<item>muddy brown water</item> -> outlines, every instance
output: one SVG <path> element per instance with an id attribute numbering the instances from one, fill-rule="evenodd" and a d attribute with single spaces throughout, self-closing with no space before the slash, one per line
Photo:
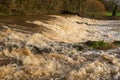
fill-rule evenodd
<path id="1" fill-rule="evenodd" d="M 7 26 L 11 28 L 15 28 L 24 30 L 28 30 L 33 32 L 37 32 L 44 31 L 46 28 L 41 25 L 41 26 L 36 25 L 34 24 L 28 23 L 25 21 L 30 21 L 39 20 L 43 22 L 47 23 L 48 20 L 55 19 L 55 17 L 51 16 L 42 15 L 38 16 L 0 16 L 0 31 L 2 28 L 1 26 Z M 119 33 L 120 29 L 120 20 L 106 20 L 101 22 L 103 23 L 101 24 L 89 24 L 93 26 L 108 27 L 112 27 L 112 30 L 118 31 Z M 39 26 L 39 30 L 37 29 Z"/>
<path id="2" fill-rule="evenodd" d="M 31 32 L 33 33 L 38 32 L 42 33 L 42 31 L 46 31 L 47 30 L 48 32 L 49 29 L 44 26 L 40 25 L 39 26 L 35 24 L 25 22 L 28 21 L 30 21 L 39 20 L 45 23 L 47 23 L 47 21 L 54 19 L 56 18 L 52 16 L 47 16 L 44 15 L 40 16 L 12 16 L 6 17 L 8 16 L 3 17 L 5 16 L 0 16 L 0 30 L 4 29 L 3 28 L 2 26 L 6 26 L 12 29 L 15 29 L 13 28 L 18 29 L 26 31 Z"/>
<path id="3" fill-rule="evenodd" d="M 4 67 L 0 67 L 1 71 L 0 70 L 0 74 L 4 74 L 5 75 L 0 75 L 1 77 L 0 78 L 2 79 L 6 78 L 6 74 L 7 76 L 9 75 L 11 79 L 9 80 L 18 79 L 19 76 L 19 79 L 37 80 L 35 79 L 44 80 L 49 80 L 47 79 L 56 80 L 53 78 L 57 78 L 58 77 L 58 80 L 80 80 L 78 79 L 85 80 L 89 79 L 94 80 L 120 80 L 119 75 L 119 71 L 115 71 L 115 70 L 119 69 L 119 65 L 120 65 L 119 61 L 116 60 L 120 58 L 118 58 L 112 57 L 108 55 L 104 54 L 105 55 L 101 55 L 102 52 L 101 51 L 97 51 L 77 52 L 77 53 L 73 51 L 74 52 L 69 53 L 71 50 L 67 44 L 66 45 L 63 43 L 59 44 L 55 43 L 54 47 L 57 48 L 57 44 L 59 49 L 59 46 L 61 51 L 61 47 L 60 47 L 61 45 L 65 53 L 67 53 L 68 51 L 68 54 L 44 54 L 40 56 L 38 55 L 31 55 L 33 54 L 29 53 L 29 49 L 24 49 L 20 48 L 20 49 L 15 51 L 9 56 L 9 52 L 4 52 L 4 55 L 6 54 L 9 57 L 3 56 L 0 56 L 0 66 L 2 66 Z M 55 19 L 54 17 L 48 16 L 44 16 L 40 17 L 36 16 L 37 17 L 32 16 L 28 17 L 30 16 L 25 17 L 21 16 L 14 17 L 10 16 L 12 17 L 1 17 L 0 20 L 0 28 L 2 31 L 3 27 L 1 26 L 7 26 L 11 28 L 14 28 L 26 31 L 32 32 L 32 33 L 45 31 L 47 28 L 44 26 L 38 26 L 34 24 L 28 23 L 26 23 L 27 19 L 29 21 L 40 20 L 45 22 L 48 20 Z M 93 26 L 100 28 L 106 32 L 113 31 L 120 32 L 120 21 L 103 21 L 102 23 L 96 24 L 90 24 Z M 16 67 L 11 67 L 11 65 L 10 66 L 7 64 L 11 64 L 11 62 L 13 62 L 13 64 L 17 64 Z M 20 63 L 22 62 L 25 64 L 20 65 L 20 67 L 18 63 Z M 114 72 L 117 74 L 111 75 L 113 74 L 109 72 Z M 108 51 L 108 53 L 112 53 L 114 51 L 112 50 L 113 51 Z M 20 57 L 16 56 L 15 55 L 16 52 L 19 56 Z M 9 66 L 7 69 L 7 66 L 3 66 L 4 65 L 8 65 Z M 37 66 L 29 66 L 32 65 L 32 64 Z M 26 76 L 23 75 L 28 75 L 28 79 Z M 10 40 L 6 41 L 9 42 L 10 42 Z M 67 45 L 68 47 L 68 48 L 66 47 Z M 90 76 L 93 75 L 93 77 Z M 26 55 L 27 53 L 27 56 L 24 55 Z M 13 58 L 10 57 L 12 56 Z M 21 61 L 18 60 L 20 59 Z M 47 75 L 50 74 L 49 76 Z M 30 78 L 32 77 L 33 79 Z M 22 69 L 21 67 L 22 65 Z M 14 77 L 13 75 L 14 73 Z M 114 77 L 115 75 L 115 79 Z M 117 75 L 117 79 L 116 77 Z"/>
<path id="4" fill-rule="evenodd" d="M 44 26 L 40 25 L 42 26 L 39 25 L 39 26 L 35 24 L 25 22 L 28 21 L 32 21 L 39 20 L 43 22 L 47 23 L 47 21 L 54 19 L 56 18 L 52 16 L 48 16 L 42 15 L 43 16 L 39 15 L 41 16 L 11 16 L 7 17 L 6 15 L 6 17 L 2 16 L 0 16 L 0 30 L 4 29 L 3 28 L 2 26 L 7 26 L 13 29 L 14 28 L 22 30 L 29 31 L 34 33 L 35 32 L 40 32 L 48 30 L 46 31 L 50 30 Z M 120 20 L 106 20 L 101 22 L 103 23 L 101 24 L 102 23 L 98 24 L 89 24 L 93 26 L 103 27 L 106 28 L 104 29 L 108 31 L 106 32 L 111 31 L 116 31 L 120 33 Z"/>

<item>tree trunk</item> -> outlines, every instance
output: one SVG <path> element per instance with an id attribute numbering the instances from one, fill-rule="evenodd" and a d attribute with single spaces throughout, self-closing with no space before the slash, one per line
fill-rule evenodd
<path id="1" fill-rule="evenodd" d="M 80 0 L 78 0 L 77 9 L 77 15 L 80 15 L 80 10 L 81 6 L 79 5 L 81 5 L 80 2 L 81 4 Z"/>
<path id="2" fill-rule="evenodd" d="M 118 5 L 115 5 L 114 10 L 113 8 L 112 16 L 115 17 L 117 13 L 118 9 Z"/>

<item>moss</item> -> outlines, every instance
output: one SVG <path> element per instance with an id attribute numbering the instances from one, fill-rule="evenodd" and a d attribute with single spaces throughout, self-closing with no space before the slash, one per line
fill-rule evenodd
<path id="1" fill-rule="evenodd" d="M 92 47 L 93 49 L 106 50 L 116 48 L 116 45 L 112 44 L 114 43 L 109 43 L 102 41 L 87 41 L 86 44 L 88 47 Z"/>

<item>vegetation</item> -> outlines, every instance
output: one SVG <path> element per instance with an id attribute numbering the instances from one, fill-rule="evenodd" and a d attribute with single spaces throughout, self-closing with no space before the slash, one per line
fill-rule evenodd
<path id="1" fill-rule="evenodd" d="M 87 10 L 91 10 L 88 12 L 91 12 L 93 10 L 93 12 L 97 11 L 98 12 L 106 10 L 104 9 L 104 5 L 102 5 L 102 3 L 97 0 L 4 0 L 6 1 L 2 0 L 1 1 L 3 2 L 0 2 L 1 3 L 0 6 L 0 14 L 3 15 L 31 15 L 46 14 L 60 14 L 65 12 L 74 13 L 80 15 L 86 14 Z M 92 8 L 94 4 L 94 8 L 92 9 Z M 89 6 L 89 7 L 86 6 L 90 5 Z"/>
<path id="2" fill-rule="evenodd" d="M 116 48 L 116 45 L 112 43 L 108 43 L 103 41 L 89 41 L 85 43 L 87 44 L 86 45 L 89 47 L 92 47 L 94 49 L 104 50 Z"/>
<path id="3" fill-rule="evenodd" d="M 113 12 L 115 17 L 118 10 L 119 12 L 119 8 L 117 7 L 116 9 L 115 5 L 116 5 L 113 0 L 0 0 L 0 15 L 31 15 L 48 14 L 62 14 L 64 13 L 75 14 L 85 17 L 91 17 L 95 18 L 94 17 L 98 18 L 104 16 L 105 12 Z"/>
<path id="4" fill-rule="evenodd" d="M 110 16 L 114 17 L 117 16 L 117 12 L 119 12 L 120 10 L 119 5 L 120 7 L 120 0 L 99 0 L 104 4 L 106 11 L 111 12 L 112 12 L 112 15 Z"/>
<path id="5" fill-rule="evenodd" d="M 73 46 L 75 49 L 79 51 L 91 49 L 94 50 L 92 49 L 101 50 L 105 50 L 114 49 L 118 47 L 120 47 L 120 41 L 109 42 L 101 41 L 87 41 L 87 42 L 76 44 Z"/>
<path id="6" fill-rule="evenodd" d="M 104 16 L 109 17 L 113 16 L 112 15 L 112 12 L 106 12 L 104 15 Z M 116 16 L 119 17 L 120 17 L 120 13 L 117 13 Z"/>
<path id="7" fill-rule="evenodd" d="M 118 9 L 118 5 L 115 5 L 114 9 L 113 10 L 112 15 L 113 17 L 116 16 Z"/>

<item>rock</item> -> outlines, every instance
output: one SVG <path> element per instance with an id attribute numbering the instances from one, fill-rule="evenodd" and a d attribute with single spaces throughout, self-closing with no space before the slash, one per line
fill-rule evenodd
<path id="1" fill-rule="evenodd" d="M 85 46 L 82 44 L 77 44 L 73 45 L 73 48 L 77 49 L 79 51 L 83 50 L 84 48 L 85 50 Z"/>
<path id="2" fill-rule="evenodd" d="M 31 52 L 35 53 L 36 54 L 47 53 L 51 53 L 52 51 L 52 49 L 47 47 L 45 47 L 43 48 L 31 45 L 28 46 L 31 48 Z"/>
<path id="3" fill-rule="evenodd" d="M 22 61 L 16 59 L 11 57 L 4 56 L 0 56 L 0 66 L 2 66 L 10 64 L 16 64 L 20 66 L 21 64 L 22 66 Z"/>

